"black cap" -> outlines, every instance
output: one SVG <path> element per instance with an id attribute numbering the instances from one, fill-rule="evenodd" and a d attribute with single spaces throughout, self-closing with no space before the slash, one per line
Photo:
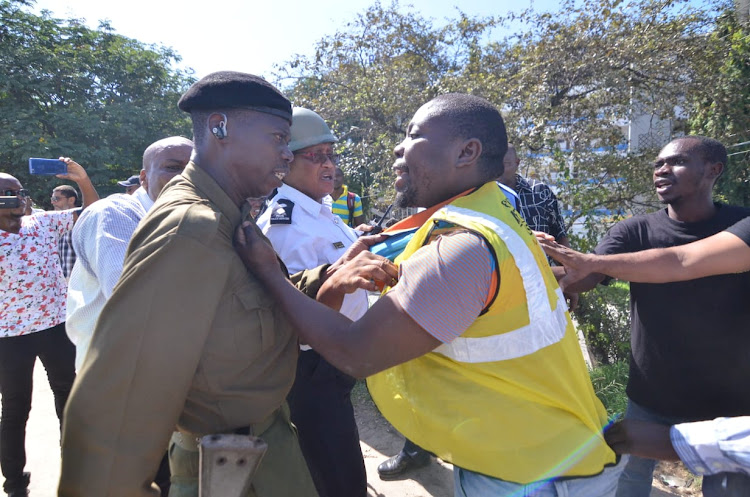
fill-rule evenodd
<path id="1" fill-rule="evenodd" d="M 179 110 L 190 113 L 195 110 L 213 111 L 223 109 L 245 109 L 268 113 L 284 118 L 291 123 L 292 119 L 292 109 L 290 101 L 275 87 L 260 77 L 251 74 L 229 71 L 222 71 L 209 74 L 192 85 L 180 99 L 178 103 Z"/>
<path id="2" fill-rule="evenodd" d="M 135 186 L 140 185 L 140 177 L 137 175 L 135 175 L 130 177 L 126 180 L 118 182 L 118 185 L 125 187 Z"/>

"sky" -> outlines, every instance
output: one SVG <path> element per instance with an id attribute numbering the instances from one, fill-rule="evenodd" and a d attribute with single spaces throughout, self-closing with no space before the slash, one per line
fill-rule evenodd
<path id="1" fill-rule="evenodd" d="M 312 55 L 315 42 L 339 29 L 365 11 L 376 0 L 210 0 L 177 2 L 160 0 L 103 1 L 99 0 L 37 0 L 34 11 L 49 10 L 57 18 L 84 18 L 88 26 L 96 28 L 101 20 L 108 20 L 117 33 L 147 43 L 155 43 L 173 48 L 183 59 L 180 67 L 194 69 L 197 79 L 217 70 L 234 70 L 256 74 L 271 79 L 273 66 L 288 61 L 296 54 Z M 460 4 L 461 11 L 470 16 L 487 16 L 505 14 L 511 11 L 511 2 L 493 0 L 406 0 L 400 3 L 400 10 L 406 11 L 410 5 L 425 18 L 432 18 L 437 25 L 444 23 L 446 18 L 457 18 L 456 3 Z M 559 2 L 554 0 L 534 0 L 534 7 L 539 10 L 557 9 Z M 517 12 L 531 5 L 532 0 L 515 0 L 512 10 Z"/>

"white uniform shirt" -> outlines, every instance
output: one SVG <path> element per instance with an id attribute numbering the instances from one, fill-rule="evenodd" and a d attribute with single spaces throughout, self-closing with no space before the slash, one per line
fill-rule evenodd
<path id="1" fill-rule="evenodd" d="M 327 195 L 321 203 L 311 198 L 289 185 L 282 185 L 271 201 L 267 209 L 259 216 L 257 223 L 261 230 L 271 241 L 275 249 L 291 273 L 335 262 L 357 238 L 357 233 L 331 211 L 332 198 Z M 363 290 L 359 290 L 345 296 L 340 312 L 352 320 L 358 320 L 368 309 L 367 291 Z"/>
<path id="2" fill-rule="evenodd" d="M 73 245 L 77 258 L 68 284 L 66 330 L 69 337 L 76 347 L 76 370 L 80 368 L 91 341 L 95 325 L 103 307 L 110 296 L 121 274 L 126 250 L 133 233 L 140 221 L 154 204 L 142 186 L 133 195 L 115 194 L 94 203 L 83 211 L 73 229 Z"/>

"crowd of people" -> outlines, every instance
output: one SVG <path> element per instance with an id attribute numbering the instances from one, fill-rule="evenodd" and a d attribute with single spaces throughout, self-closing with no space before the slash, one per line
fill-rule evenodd
<path id="1" fill-rule="evenodd" d="M 394 153 L 396 206 L 421 210 L 372 236 L 359 197 L 345 186 L 334 133 L 319 113 L 293 105 L 280 91 L 259 76 L 219 71 L 196 81 L 176 105 L 192 119 L 193 138 L 165 137 L 145 148 L 141 173 L 118 183 L 127 190 L 100 200 L 83 167 L 66 157 L 68 173 L 57 177 L 77 183 L 82 197 L 68 184 L 52 190 L 53 211 L 32 212 L 28 193 L 14 176 L 0 172 L 2 196 L 18 198 L 17 206 L 0 209 L 0 390 L 0 463 L 8 496 L 28 496 L 24 436 L 31 403 L 33 365 L 38 357 L 46 368 L 62 429 L 62 463 L 58 494 L 63 497 L 140 496 L 198 497 L 202 437 L 221 433 L 260 437 L 268 447 L 251 480 L 247 496 L 365 497 L 367 480 L 350 394 L 357 378 L 366 378 L 370 394 L 383 415 L 406 439 L 403 450 L 377 467 L 382 479 L 398 478 L 438 457 L 453 464 L 456 497 L 515 496 L 647 497 L 656 459 L 680 459 L 701 475 L 705 497 L 750 495 L 750 306 L 750 209 L 714 203 L 711 189 L 728 161 L 724 145 L 709 138 L 687 135 L 664 146 L 654 164 L 654 187 L 665 209 L 616 223 L 591 255 L 572 251 L 557 201 L 549 186 L 518 174 L 520 159 L 495 104 L 466 94 L 442 94 L 417 109 Z M 613 424 L 593 389 L 570 314 L 579 294 L 612 277 L 631 280 L 632 344 L 626 417 Z M 370 306 L 368 292 L 381 293 Z"/>

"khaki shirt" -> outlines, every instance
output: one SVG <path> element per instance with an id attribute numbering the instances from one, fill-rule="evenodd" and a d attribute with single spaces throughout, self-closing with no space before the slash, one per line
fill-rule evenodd
<path id="1" fill-rule="evenodd" d="M 59 496 L 157 496 L 150 484 L 175 427 L 198 434 L 224 432 L 263 421 L 282 404 L 293 382 L 298 351 L 297 335 L 257 280 L 248 274 L 232 245 L 233 232 L 242 219 L 239 209 L 207 173 L 192 163 L 166 186 L 155 205 L 133 235 L 120 278 L 97 323 L 92 343 L 67 404 L 63 434 L 63 459 Z M 298 277 L 300 284 L 315 292 L 320 269 Z"/>

